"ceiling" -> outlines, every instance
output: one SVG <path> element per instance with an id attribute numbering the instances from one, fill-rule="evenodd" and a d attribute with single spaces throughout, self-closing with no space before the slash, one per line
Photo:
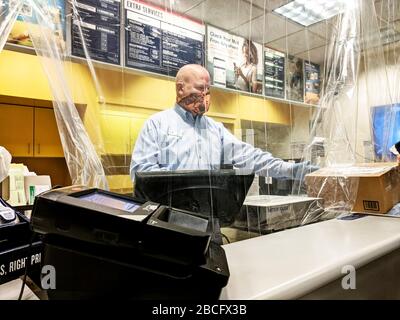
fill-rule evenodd
<path id="1" fill-rule="evenodd" d="M 335 17 L 307 27 L 302 26 L 272 12 L 275 9 L 291 1 L 292 0 L 146 0 L 171 11 L 183 13 L 196 19 L 244 37 L 249 38 L 256 42 L 263 43 L 267 46 L 321 64 L 323 63 L 327 46 L 331 38 L 332 31 L 335 27 Z M 400 1 L 394 0 L 375 0 L 375 6 L 381 27 L 388 27 L 395 28 L 396 32 L 400 32 Z"/>

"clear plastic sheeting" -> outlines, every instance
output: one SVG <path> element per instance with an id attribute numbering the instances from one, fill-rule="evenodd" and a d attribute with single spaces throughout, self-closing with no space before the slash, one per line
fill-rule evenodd
<path id="1" fill-rule="evenodd" d="M 53 102 L 54 112 L 68 169 L 73 183 L 103 188 L 107 188 L 107 183 L 101 162 L 80 118 L 74 103 L 71 89 L 67 79 L 66 62 L 66 53 L 65 48 L 57 35 L 63 34 L 63 30 L 57 30 L 61 25 L 54 24 L 54 20 L 49 9 L 51 5 L 48 1 L 22 0 L 17 0 L 13 1 L 3 1 L 3 3 L 8 5 L 8 10 L 3 14 L 2 25 L 5 31 L 9 31 L 16 19 L 17 13 L 26 6 L 30 8 L 30 15 L 21 15 L 28 28 L 29 35 L 41 64 L 47 77 L 49 86 L 53 97 Z M 5 42 L 9 34 L 5 32 L 1 34 L 1 43 Z M 89 59 L 88 64 L 92 64 Z M 55 7 L 55 0 L 53 4 Z"/>
<path id="2" fill-rule="evenodd" d="M 4 147 L 0 146 L 0 182 L 1 182 L 6 178 L 8 174 L 11 161 L 11 156 L 10 154 Z"/>
<path id="3" fill-rule="evenodd" d="M 5 44 L 7 40 L 8 35 L 10 32 L 16 20 L 20 10 L 22 6 L 22 1 L 15 1 L 8 4 L 8 1 L 2 0 L 0 3 L 0 51 L 3 50 Z"/>
<path id="4" fill-rule="evenodd" d="M 66 161 L 73 183 L 94 186 L 125 194 L 134 194 L 134 184 L 131 163 L 142 162 L 136 167 L 168 171 L 174 168 L 193 170 L 201 168 L 210 171 L 220 170 L 243 169 L 256 175 L 240 211 L 235 214 L 235 223 L 222 230 L 226 241 L 234 241 L 350 214 L 357 204 L 360 186 L 365 175 L 374 175 L 393 190 L 397 187 L 396 169 L 384 163 L 397 161 L 389 149 L 400 137 L 400 103 L 399 0 L 358 0 L 340 1 L 343 9 L 338 15 L 306 27 L 273 11 L 291 1 L 284 0 L 233 0 L 228 3 L 224 0 L 65 0 L 65 28 L 55 17 L 51 7 L 57 6 L 58 0 L 2 0 L 0 4 L 0 50 L 4 47 L 16 19 L 25 21 L 39 63 L 44 71 L 45 79 L 38 77 L 37 81 L 47 81 L 56 119 Z M 191 63 L 204 65 L 210 75 L 210 89 L 184 99 L 203 97 L 209 109 L 204 116 L 213 119 L 205 124 L 190 125 L 191 116 L 177 105 L 175 77 L 180 67 Z M 319 0 L 296 2 L 297 11 L 332 5 Z M 363 213 L 381 213 L 383 206 L 368 197 Z M 218 216 L 214 209 L 221 207 L 221 203 L 214 203 L 208 215 Z M 171 123 L 183 117 L 185 121 L 172 128 Z M 27 6 L 32 9 L 32 16 L 22 14 Z M 192 202 L 189 207 L 195 211 L 202 205 Z M 214 199 L 210 177 L 210 199 Z M 30 98 L 43 99 L 43 95 L 36 97 L 34 92 Z M 213 159 L 213 163 L 205 163 L 206 159 Z"/>
<path id="5" fill-rule="evenodd" d="M 359 180 L 366 176 L 378 175 L 386 170 L 384 163 L 381 168 L 364 168 L 362 164 L 396 161 L 389 148 L 399 140 L 398 129 L 399 122 L 396 118 L 396 105 L 399 101 L 398 88 L 392 81 L 393 77 L 398 77 L 399 68 L 397 39 L 398 27 L 393 17 L 398 15 L 398 1 L 348 1 L 346 10 L 338 16 L 336 25 L 332 34 L 332 40 L 326 56 L 324 90 L 320 104 L 321 108 L 316 115 L 311 135 L 313 137 L 322 137 L 325 156 L 317 165 L 324 168 L 306 178 L 307 195 L 324 198 L 324 211 L 320 217 L 344 214 L 359 210 L 365 213 L 386 213 L 378 209 L 378 200 L 373 203 L 374 207 L 368 207 L 369 200 L 391 195 L 398 184 L 398 179 L 392 179 L 387 185 L 389 192 L 376 188 L 376 195 L 363 194 L 366 184 L 373 184 L 378 182 L 369 180 Z M 304 157 L 308 158 L 312 152 L 312 142 L 305 149 Z M 292 191 L 297 194 L 302 192 L 300 185 Z M 309 211 L 305 216 L 306 221 L 314 213 Z M 359 207 L 361 200 L 364 206 Z M 389 28 L 391 33 L 386 33 Z"/>

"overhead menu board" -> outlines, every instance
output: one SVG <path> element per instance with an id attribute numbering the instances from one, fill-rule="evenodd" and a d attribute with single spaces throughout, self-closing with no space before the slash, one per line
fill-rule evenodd
<path id="1" fill-rule="evenodd" d="M 295 101 L 304 102 L 304 81 L 303 64 L 303 60 L 297 57 L 288 54 L 286 65 L 286 99 Z"/>
<path id="2" fill-rule="evenodd" d="M 71 49 L 72 55 L 86 58 L 83 42 L 87 49 L 90 58 L 99 61 L 114 64 L 120 64 L 120 0 L 77 0 L 75 4 L 76 9 L 79 16 L 72 14 Z"/>
<path id="3" fill-rule="evenodd" d="M 260 94 L 262 94 L 263 65 L 262 61 L 262 45 L 253 42 L 244 38 L 229 33 L 211 26 L 207 26 L 207 62 L 206 66 L 211 76 L 213 85 L 223 87 Z"/>
<path id="4" fill-rule="evenodd" d="M 308 61 L 304 61 L 305 79 L 305 103 L 317 105 L 320 99 L 320 66 Z"/>
<path id="5" fill-rule="evenodd" d="M 205 28 L 204 24 L 198 22 L 173 13 L 168 12 L 163 9 L 142 1 L 125 0 L 125 66 L 166 75 L 175 76 L 178 70 L 183 66 L 187 64 L 197 64 L 204 65 L 204 46 Z"/>
<path id="6" fill-rule="evenodd" d="M 281 52 L 268 48 L 264 48 L 264 87 L 265 85 L 264 94 L 267 96 L 275 97 L 285 99 L 285 54 Z"/>
<path id="7" fill-rule="evenodd" d="M 16 44 L 26 46 L 33 47 L 32 41 L 29 35 L 30 32 L 40 32 L 38 24 L 38 19 L 37 12 L 27 3 L 23 3 L 18 16 L 12 28 L 7 40 L 8 43 Z M 65 0 L 36 0 L 37 6 L 41 12 L 44 12 L 45 18 L 49 17 L 51 19 L 49 24 L 60 46 L 64 48 L 65 38 Z M 0 2 L 0 16 L 2 12 L 7 13 L 10 7 L 13 8 L 16 4 L 18 0 L 10 0 L 10 1 Z"/>

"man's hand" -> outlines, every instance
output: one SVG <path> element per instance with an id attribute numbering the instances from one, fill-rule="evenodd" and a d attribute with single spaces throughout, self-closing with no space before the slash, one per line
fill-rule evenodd
<path id="1" fill-rule="evenodd" d="M 292 179 L 297 180 L 303 180 L 305 175 L 309 173 L 313 172 L 320 169 L 320 167 L 311 164 L 310 161 L 304 161 L 306 162 L 302 162 L 293 164 L 292 173 Z"/>

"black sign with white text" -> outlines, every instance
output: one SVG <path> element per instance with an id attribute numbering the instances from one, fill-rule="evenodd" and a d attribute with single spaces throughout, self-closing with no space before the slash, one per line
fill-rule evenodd
<path id="1" fill-rule="evenodd" d="M 167 75 L 175 76 L 181 66 L 192 63 L 204 65 L 204 41 L 205 29 L 203 24 L 191 20 L 164 10 L 141 1 L 125 0 L 125 15 L 126 19 L 125 26 L 125 66 Z"/>
<path id="2" fill-rule="evenodd" d="M 73 55 L 86 58 L 82 39 L 82 35 L 90 58 L 98 61 L 115 64 L 120 64 L 120 0 L 80 0 L 76 2 L 76 11 L 79 16 L 73 13 L 73 20 L 71 34 L 71 50 Z"/>
<path id="3" fill-rule="evenodd" d="M 0 252 L 0 284 L 5 283 L 12 280 L 17 278 L 25 273 L 25 269 L 28 268 L 29 273 L 40 270 L 42 263 L 42 254 L 43 246 L 41 242 L 37 242 L 32 244 L 32 246 L 26 245 L 5 251 L 6 252 Z"/>
<path id="4" fill-rule="evenodd" d="M 285 54 L 281 52 L 269 48 L 265 48 L 264 53 L 264 61 L 265 95 L 268 96 L 280 98 L 284 99 L 285 95 Z"/>

